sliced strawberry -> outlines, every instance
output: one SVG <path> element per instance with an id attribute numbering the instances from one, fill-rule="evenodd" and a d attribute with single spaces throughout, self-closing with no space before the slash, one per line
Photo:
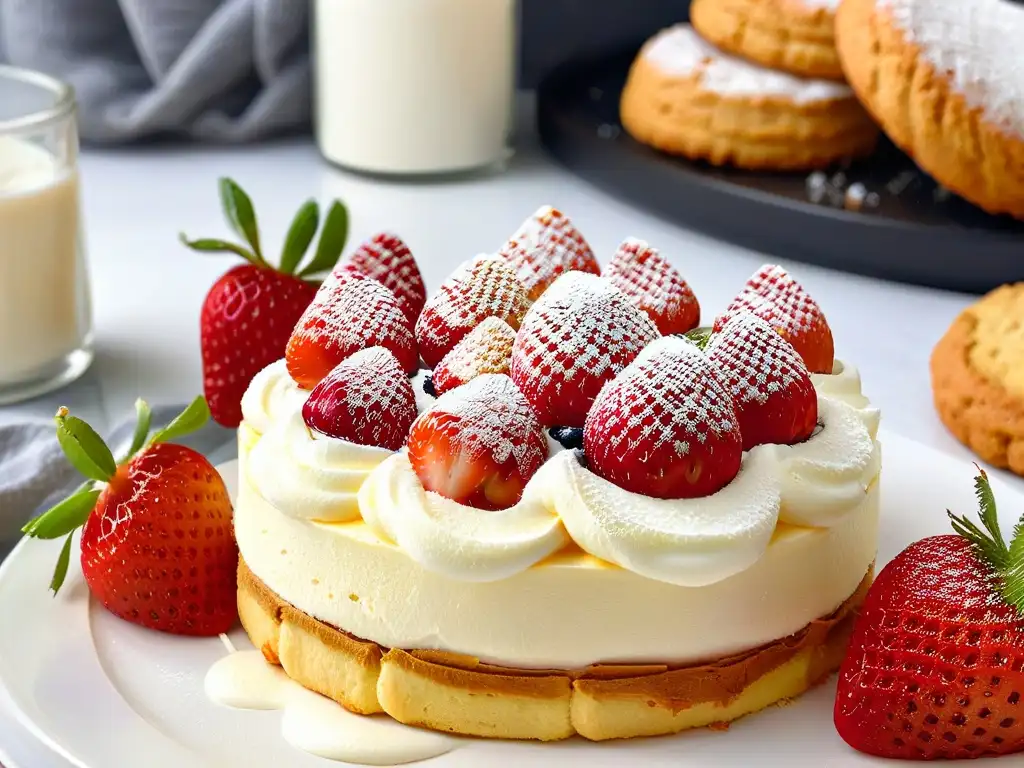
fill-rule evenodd
<path id="1" fill-rule="evenodd" d="M 720 331 L 712 335 L 705 348 L 705 354 L 718 366 L 734 403 L 745 450 L 761 444 L 795 444 L 808 438 L 815 429 L 817 420 L 817 395 L 806 366 L 794 348 L 764 320 L 748 312 L 733 315 Z"/>
<path id="2" fill-rule="evenodd" d="M 749 279 L 743 290 L 715 322 L 715 330 L 720 330 L 733 315 L 742 312 L 750 312 L 769 322 L 800 354 L 811 373 L 831 373 L 834 366 L 834 346 L 832 334 L 825 317 L 820 308 L 800 284 L 793 279 L 783 268 L 773 265 L 765 265 Z"/>
<path id="3" fill-rule="evenodd" d="M 382 347 L 372 347 L 357 352 L 340 363 L 313 389 L 303 407 L 302 414 L 307 426 L 318 433 L 361 445 L 374 446 L 396 451 L 403 446 L 417 414 L 415 395 L 411 382 L 392 352 Z"/>
<path id="4" fill-rule="evenodd" d="M 569 271 L 579 271 L 600 274 L 600 267 L 589 245 L 578 230 L 564 213 L 550 206 L 544 206 L 524 222 L 499 253 L 508 261 L 526 288 L 531 301 L 535 301 L 563 274 Z"/>
<path id="5" fill-rule="evenodd" d="M 834 711 L 834 725 L 844 741 L 857 750 L 883 758 L 910 760 L 963 759 L 1010 754 L 1024 750 L 1024 521 L 1020 519 L 1008 544 L 999 527 L 995 498 L 983 471 L 974 488 L 981 506 L 980 523 L 947 512 L 956 534 L 932 536 L 913 543 L 882 569 L 873 583 L 860 610 L 839 675 Z"/>
<path id="6" fill-rule="evenodd" d="M 602 386 L 630 363 L 645 346 L 659 336 L 654 323 L 643 313 L 630 304 L 627 298 L 606 279 L 575 270 L 560 277 L 530 309 L 516 338 L 512 353 L 511 375 L 545 426 L 583 427 L 590 407 Z"/>
<path id="7" fill-rule="evenodd" d="M 687 332 L 699 326 L 700 308 L 696 296 L 682 276 L 658 251 L 643 241 L 631 238 L 623 242 L 603 274 L 639 309 L 648 314 L 663 335 Z"/>
<path id="8" fill-rule="evenodd" d="M 426 288 L 419 268 L 409 248 L 398 236 L 388 233 L 379 233 L 358 247 L 343 263 L 357 270 L 365 276 L 378 281 L 394 293 L 410 324 L 414 326 L 426 301 Z"/>
<path id="9" fill-rule="evenodd" d="M 436 393 L 441 394 L 464 384 L 482 374 L 508 374 L 512 349 L 516 333 L 507 323 L 495 316 L 485 319 L 445 356 L 433 371 L 432 380 Z"/>
<path id="10" fill-rule="evenodd" d="M 421 354 L 428 367 L 434 368 L 457 344 L 486 318 L 495 317 L 505 322 L 514 329 L 518 329 L 529 305 L 525 289 L 509 266 L 496 256 L 481 256 L 461 266 L 438 290 L 427 302 L 416 326 L 416 336 Z"/>
<path id="11" fill-rule="evenodd" d="M 23 531 L 32 538 L 54 539 L 66 537 L 65 558 L 70 551 L 72 533 L 81 526 L 81 567 L 90 592 L 107 610 L 126 621 L 152 629 L 181 635 L 206 636 L 229 632 L 236 619 L 236 573 L 239 556 L 232 529 L 232 507 L 222 478 L 203 456 L 189 448 L 166 441 L 200 427 L 210 416 L 206 402 L 199 397 L 180 417 L 149 439 L 150 412 L 147 405 L 139 401 L 139 423 L 128 458 L 118 465 L 105 443 L 88 425 L 61 409 L 56 417 L 59 441 L 72 464 L 100 486 L 88 482 L 70 497 L 28 524 Z M 66 577 L 67 562 L 62 556 L 50 587 L 57 593 Z"/>
<path id="12" fill-rule="evenodd" d="M 625 490 L 657 498 L 673 499 L 709 496 L 724 487 L 738 474 L 742 455 L 742 440 L 732 402 L 718 370 L 694 344 L 680 337 L 668 336 L 653 342 L 600 393 L 587 419 L 584 431 L 584 450 L 591 470 Z"/>
<path id="13" fill-rule="evenodd" d="M 484 374 L 442 396 L 414 423 L 408 442 L 408 457 L 425 489 L 471 507 L 490 510 L 504 509 L 517 504 L 527 483 L 547 458 L 547 443 L 540 426 L 525 399 L 507 375 Z"/>
<path id="14" fill-rule="evenodd" d="M 411 374 L 417 370 L 419 363 L 413 331 L 395 296 L 379 282 L 362 276 L 342 266 L 333 272 L 324 282 L 313 301 L 297 323 L 287 344 L 286 365 L 291 376 L 303 389 L 312 389 L 338 364 L 359 350 L 379 346 L 391 350 L 405 371 Z"/>

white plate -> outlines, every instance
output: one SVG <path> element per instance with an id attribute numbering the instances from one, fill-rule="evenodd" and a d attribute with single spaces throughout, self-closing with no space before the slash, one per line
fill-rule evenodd
<path id="1" fill-rule="evenodd" d="M 0 568 L 0 707 L 5 696 L 21 725 L 66 762 L 81 768 L 318 768 L 340 765 L 294 750 L 280 737 L 280 713 L 231 710 L 209 703 L 202 684 L 208 667 L 226 652 L 220 640 L 176 638 L 140 629 L 114 618 L 90 600 L 75 555 L 65 587 L 55 599 L 48 596 L 47 587 L 60 543 L 23 542 Z M 695 731 L 673 737 L 595 744 L 577 740 L 545 745 L 474 740 L 428 763 L 432 768 L 559 766 L 579 761 L 593 768 L 629 764 L 678 768 L 815 765 L 842 768 L 880 764 L 845 747 L 832 726 L 833 681 L 784 706 L 737 721 L 727 732 Z M 974 513 L 973 466 L 897 436 L 886 434 L 879 564 L 886 562 L 910 542 L 931 534 L 949 532 L 944 510 Z M 995 481 L 1005 530 L 1012 530 L 1013 514 L 1024 508 L 1022 495 Z M 252 648 L 242 632 L 231 635 L 238 648 Z M 231 487 L 234 483 L 234 463 L 221 467 Z"/>

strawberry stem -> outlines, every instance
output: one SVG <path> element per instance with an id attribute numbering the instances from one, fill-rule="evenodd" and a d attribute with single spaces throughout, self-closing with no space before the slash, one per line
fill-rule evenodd
<path id="1" fill-rule="evenodd" d="M 1002 595 L 1006 601 L 1024 614 L 1024 517 L 1015 525 L 1011 545 L 1007 546 L 999 525 L 995 497 L 985 471 L 977 466 L 979 473 L 975 481 L 975 492 L 979 506 L 980 527 L 965 516 L 957 516 L 947 509 L 947 515 L 955 532 L 967 539 L 974 545 L 982 559 L 991 566 L 1000 578 Z"/>
<path id="2" fill-rule="evenodd" d="M 287 233 L 282 251 L 280 266 L 280 271 L 288 275 L 293 275 L 316 234 L 319 224 L 319 207 L 316 201 L 311 199 L 300 207 L 293 220 Z"/>
<path id="3" fill-rule="evenodd" d="M 92 427 L 82 420 L 70 415 L 66 407 L 61 407 L 55 417 L 58 442 L 71 464 L 85 477 L 102 482 L 108 482 L 116 472 L 116 463 L 110 449 Z"/>
<path id="4" fill-rule="evenodd" d="M 339 200 L 334 200 L 325 218 L 316 252 L 312 260 L 299 272 L 298 277 L 303 278 L 333 270 L 338 261 L 347 241 L 349 229 L 349 217 L 347 207 Z"/>
<path id="5" fill-rule="evenodd" d="M 249 244 L 258 264 L 268 266 L 262 254 L 259 234 L 254 207 L 248 194 L 235 182 L 229 178 L 220 178 L 219 183 L 219 188 L 222 205 L 225 215 L 230 225 Z"/>
<path id="6" fill-rule="evenodd" d="M 183 233 L 179 233 L 179 240 L 187 247 L 195 251 L 205 253 L 231 253 L 236 254 L 255 266 L 266 266 L 257 259 L 253 253 L 242 247 L 226 241 L 210 238 L 191 240 Z"/>
<path id="7" fill-rule="evenodd" d="M 207 402 L 204 397 L 200 395 L 193 400 L 179 415 L 151 438 L 149 445 L 169 442 L 196 431 L 206 424 L 211 415 Z"/>

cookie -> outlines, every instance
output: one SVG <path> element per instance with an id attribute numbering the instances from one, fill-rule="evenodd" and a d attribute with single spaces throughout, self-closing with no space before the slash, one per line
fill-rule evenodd
<path id="1" fill-rule="evenodd" d="M 690 21 L 701 36 L 721 49 L 769 68 L 780 70 L 799 76 L 844 81 L 844 76 L 835 45 L 835 13 L 840 0 L 693 0 L 690 10 Z"/>
<path id="2" fill-rule="evenodd" d="M 934 350 L 931 359 L 932 386 L 935 406 L 942 421 L 956 437 L 986 462 L 1024 476 L 1024 283 L 1000 287 L 960 314 Z"/>
<path id="3" fill-rule="evenodd" d="M 847 85 L 823 80 L 809 80 L 770 70 L 722 52 L 700 38 L 689 24 L 682 24 L 663 30 L 645 44 L 633 64 L 621 97 L 620 114 L 622 125 L 635 139 L 665 152 L 697 160 L 755 170 L 802 171 L 826 167 L 843 160 L 871 153 L 879 131 Z"/>
<path id="4" fill-rule="evenodd" d="M 1010 0 L 844 0 L 837 14 L 836 32 L 837 48 L 849 82 L 891 139 L 942 185 L 992 214 L 1006 213 L 1024 220 L 1024 73 L 1021 48 L 1024 43 L 1024 6 Z"/>

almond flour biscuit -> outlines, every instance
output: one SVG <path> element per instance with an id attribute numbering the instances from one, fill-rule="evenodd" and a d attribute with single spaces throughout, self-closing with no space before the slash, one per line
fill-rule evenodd
<path id="1" fill-rule="evenodd" d="M 942 421 L 956 437 L 986 462 L 1024 476 L 1024 282 L 998 288 L 964 311 L 955 321 L 933 351 L 931 362 L 932 383 L 935 406 Z"/>
<path id="2" fill-rule="evenodd" d="M 879 131 L 847 85 L 823 80 L 807 80 L 767 69 L 723 53 L 699 37 L 689 24 L 681 24 L 664 30 L 647 42 L 633 64 L 620 102 L 621 124 L 637 140 L 665 152 L 712 163 L 756 170 L 802 171 L 826 167 L 843 160 L 869 154 L 875 145 Z"/>
<path id="3" fill-rule="evenodd" d="M 701 36 L 721 49 L 766 67 L 802 77 L 844 81 L 844 76 L 835 45 L 835 13 L 840 0 L 693 0 L 690 11 L 691 22 Z"/>
<path id="4" fill-rule="evenodd" d="M 1024 7 L 1010 0 L 962 0 L 954 3 L 931 0 L 844 0 L 837 14 L 837 47 L 848 81 L 891 139 L 942 185 L 992 214 L 1006 213 L 1024 220 L 1024 74 L 1021 47 L 1024 42 Z"/>

